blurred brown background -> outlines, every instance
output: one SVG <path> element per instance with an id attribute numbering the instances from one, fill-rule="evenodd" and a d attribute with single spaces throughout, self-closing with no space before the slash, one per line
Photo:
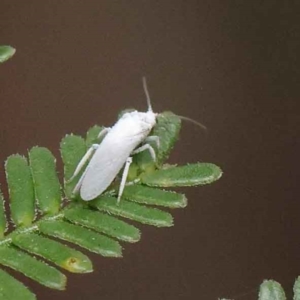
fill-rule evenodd
<path id="1" fill-rule="evenodd" d="M 0 44 L 9 44 L 17 48 L 16 56 L 10 61 L 0 66 L 0 117 L 1 123 L 0 146 L 0 162 L 13 153 L 24 153 L 34 145 L 46 146 L 59 158 L 59 140 L 67 133 L 83 134 L 89 126 L 96 124 L 112 125 L 121 109 L 131 107 L 144 111 L 146 104 L 140 78 L 146 74 L 154 109 L 158 112 L 167 110 L 199 120 L 209 128 L 207 135 L 191 124 L 184 122 L 180 139 L 170 160 L 182 164 L 199 161 L 213 162 L 221 166 L 224 172 L 223 178 L 215 184 L 203 187 L 180 189 L 190 199 L 187 209 L 173 211 L 175 227 L 167 229 L 158 229 L 142 225 L 142 241 L 134 245 L 124 244 L 124 259 L 109 259 L 90 254 L 96 272 L 86 275 L 69 275 L 67 290 L 63 292 L 52 291 L 18 275 L 42 299 L 104 299 L 216 299 L 220 297 L 239 299 L 258 299 L 256 290 L 263 279 L 272 278 L 282 283 L 290 299 L 293 280 L 300 274 L 299 161 L 299 88 L 296 84 L 299 80 L 299 8 L 294 1 L 178 1 L 15 1 L 1 0 L 0 23 Z M 4 172 L 1 167 L 1 185 L 5 184 Z"/>

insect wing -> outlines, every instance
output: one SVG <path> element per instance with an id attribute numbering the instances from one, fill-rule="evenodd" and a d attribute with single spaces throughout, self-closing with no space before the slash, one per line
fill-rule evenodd
<path id="1" fill-rule="evenodd" d="M 145 113 L 135 112 L 124 114 L 105 137 L 92 158 L 83 176 L 80 192 L 82 199 L 87 201 L 95 198 L 101 194 L 112 182 L 123 166 L 133 150 L 142 142 L 149 133 L 155 123 L 155 114 L 151 112 Z M 150 123 L 145 122 L 145 118 L 150 119 Z"/>
<path id="2" fill-rule="evenodd" d="M 80 190 L 81 198 L 86 201 L 91 200 L 95 198 L 103 192 L 109 186 L 123 166 L 128 156 L 128 153 L 122 153 L 122 155 L 113 149 L 111 149 L 108 151 L 100 146 L 97 150 L 90 163 L 87 168 L 86 173 L 84 176 Z M 110 145 L 113 147 L 118 147 L 118 143 L 115 143 L 115 145 Z"/>
<path id="3" fill-rule="evenodd" d="M 125 163 L 127 158 L 129 157 L 131 153 L 144 138 L 146 133 L 141 130 L 132 135 L 130 118 L 117 123 L 104 139 L 96 151 L 87 168 L 84 176 L 80 190 L 81 198 L 86 201 L 94 199 L 104 191 L 112 182 Z"/>

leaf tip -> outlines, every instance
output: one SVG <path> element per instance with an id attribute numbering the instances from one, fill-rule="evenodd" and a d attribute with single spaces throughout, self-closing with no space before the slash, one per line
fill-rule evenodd
<path id="1" fill-rule="evenodd" d="M 6 61 L 12 57 L 16 52 L 16 49 L 11 46 L 5 45 L 4 46 L 0 46 L 0 63 L 2 63 Z"/>

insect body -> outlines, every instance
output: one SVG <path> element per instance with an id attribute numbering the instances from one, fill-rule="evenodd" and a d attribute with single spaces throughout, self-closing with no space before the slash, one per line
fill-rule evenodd
<path id="1" fill-rule="evenodd" d="M 101 131 L 98 138 L 106 134 L 103 140 L 100 144 L 94 144 L 87 152 L 78 165 L 70 181 L 78 174 L 88 159 L 93 155 L 85 171 L 74 189 L 74 193 L 80 191 L 80 195 L 83 200 L 88 201 L 93 199 L 102 194 L 112 182 L 124 165 L 125 164 L 120 186 L 118 197 L 119 202 L 125 185 L 131 161 L 132 163 L 131 155 L 138 153 L 145 150 L 149 150 L 154 161 L 156 158 L 155 153 L 151 145 L 146 143 L 148 139 L 157 141 L 158 137 L 148 136 L 153 127 L 156 123 L 156 115 L 152 110 L 149 96 L 144 78 L 143 82 L 148 104 L 148 112 L 142 112 L 134 111 L 129 113 L 125 113 L 112 128 Z M 136 147 L 144 142 L 140 148 Z"/>

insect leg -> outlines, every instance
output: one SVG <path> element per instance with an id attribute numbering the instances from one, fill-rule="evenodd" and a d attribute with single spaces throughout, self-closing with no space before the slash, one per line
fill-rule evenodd
<path id="1" fill-rule="evenodd" d="M 150 144 L 146 144 L 134 150 L 131 154 L 136 154 L 141 152 L 147 150 L 149 151 L 152 158 L 155 163 L 156 161 L 156 156 L 155 152 L 153 148 Z"/>
<path id="2" fill-rule="evenodd" d="M 160 149 L 160 137 L 155 135 L 151 136 L 149 136 L 143 141 L 147 143 L 148 142 L 155 142 L 158 149 L 159 147 Z"/>
<path id="3" fill-rule="evenodd" d="M 132 157 L 128 157 L 126 161 L 126 162 L 122 176 L 121 182 L 120 185 L 118 194 L 117 203 L 119 203 L 125 186 L 127 177 L 129 170 L 129 168 L 132 162 Z"/>
<path id="4" fill-rule="evenodd" d="M 73 175 L 72 176 L 68 181 L 67 179 L 67 183 L 72 181 L 79 173 L 85 164 L 91 156 L 92 156 L 99 146 L 98 144 L 93 144 L 88 150 L 82 158 L 78 164 L 75 170 Z"/>
<path id="5" fill-rule="evenodd" d="M 111 129 L 110 127 L 106 127 L 102 129 L 99 133 L 97 137 L 99 140 L 105 136 Z"/>
<path id="6" fill-rule="evenodd" d="M 80 178 L 72 192 L 73 195 L 78 193 L 80 189 L 84 178 L 87 171 L 86 169 Z"/>

